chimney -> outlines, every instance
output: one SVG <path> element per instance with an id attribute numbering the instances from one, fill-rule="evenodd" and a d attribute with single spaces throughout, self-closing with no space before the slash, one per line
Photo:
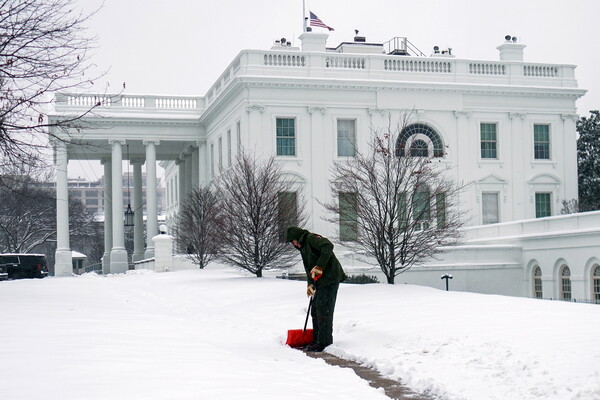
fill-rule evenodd
<path id="1" fill-rule="evenodd" d="M 304 32 L 298 37 L 301 41 L 301 51 L 306 52 L 326 52 L 326 42 L 329 35 L 325 33 L 308 32 Z"/>
<path id="2" fill-rule="evenodd" d="M 527 46 L 522 44 L 517 43 L 517 37 L 513 37 L 509 35 L 505 35 L 505 42 L 496 48 L 499 50 L 500 60 L 503 61 L 524 61 L 524 48 Z"/>

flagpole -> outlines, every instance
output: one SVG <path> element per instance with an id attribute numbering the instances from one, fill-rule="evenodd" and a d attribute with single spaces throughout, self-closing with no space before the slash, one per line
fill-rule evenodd
<path id="1" fill-rule="evenodd" d="M 303 33 L 306 32 L 307 24 L 306 15 L 306 11 L 305 0 L 303 0 Z"/>

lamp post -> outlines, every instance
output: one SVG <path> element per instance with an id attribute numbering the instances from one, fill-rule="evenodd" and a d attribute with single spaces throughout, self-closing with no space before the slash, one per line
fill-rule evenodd
<path id="1" fill-rule="evenodd" d="M 130 187 L 129 176 L 130 178 L 129 171 L 129 165 L 130 161 L 129 156 L 129 145 L 127 145 L 127 181 L 127 185 L 128 203 L 127 208 L 124 214 L 124 226 L 128 227 L 133 226 L 134 226 L 134 212 L 131 208 L 130 199 Z"/>
<path id="2" fill-rule="evenodd" d="M 445 279 L 446 283 L 445 281 L 446 287 L 446 291 L 450 290 L 449 289 L 448 279 L 453 279 L 453 276 L 447 273 L 443 275 L 442 274 L 441 279 Z"/>

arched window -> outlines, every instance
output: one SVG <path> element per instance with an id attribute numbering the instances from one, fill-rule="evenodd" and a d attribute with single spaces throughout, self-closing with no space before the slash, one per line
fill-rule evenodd
<path id="1" fill-rule="evenodd" d="M 592 300 L 596 303 L 600 303 L 600 265 L 595 265 L 592 272 Z"/>
<path id="2" fill-rule="evenodd" d="M 412 157 L 427 157 L 428 155 L 428 146 L 426 142 L 422 140 L 418 139 L 413 141 L 410 148 L 410 152 Z"/>
<path id="3" fill-rule="evenodd" d="M 406 155 L 406 146 L 410 138 L 416 135 L 424 135 L 430 140 L 433 148 L 433 157 L 443 157 L 444 153 L 444 147 L 439 134 L 432 128 L 426 124 L 416 123 L 417 124 L 412 124 L 404 128 L 400 133 L 396 143 L 396 156 L 403 157 Z M 428 143 L 425 140 L 417 139 L 412 142 L 410 150 L 412 156 L 413 148 L 416 142 Z M 424 147 L 427 151 L 428 146 Z"/>
<path id="4" fill-rule="evenodd" d="M 562 300 L 571 300 L 571 275 L 569 267 L 565 265 L 561 268 L 560 279 L 560 295 Z"/>
<path id="5" fill-rule="evenodd" d="M 543 298 L 542 283 L 542 274 L 541 270 L 539 266 L 535 266 L 533 269 L 533 290 L 534 298 Z"/>

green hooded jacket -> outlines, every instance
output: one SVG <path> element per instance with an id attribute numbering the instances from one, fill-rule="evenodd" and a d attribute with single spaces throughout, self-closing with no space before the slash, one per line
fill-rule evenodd
<path id="1" fill-rule="evenodd" d="M 307 282 L 315 285 L 315 281 L 310 277 L 310 271 L 317 265 L 323 268 L 323 274 L 321 278 L 316 281 L 316 287 L 325 286 L 342 282 L 346 277 L 340 263 L 333 252 L 334 245 L 326 238 L 298 227 L 291 227 L 287 229 L 286 238 L 287 241 L 297 240 L 301 245 L 300 251 L 307 276 Z"/>

